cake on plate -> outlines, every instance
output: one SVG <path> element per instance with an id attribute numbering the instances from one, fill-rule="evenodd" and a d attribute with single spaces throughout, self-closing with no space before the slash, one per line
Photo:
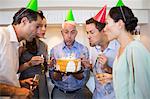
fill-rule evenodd
<path id="1" fill-rule="evenodd" d="M 81 70 L 81 60 L 80 59 L 76 59 L 71 57 L 67 58 L 61 58 L 56 60 L 56 70 L 60 71 L 61 72 L 67 72 L 65 73 L 70 72 L 77 72 Z"/>

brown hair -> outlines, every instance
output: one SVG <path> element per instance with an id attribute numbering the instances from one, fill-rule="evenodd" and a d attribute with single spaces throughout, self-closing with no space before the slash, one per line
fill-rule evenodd
<path id="1" fill-rule="evenodd" d="M 94 23 L 96 28 L 100 31 L 99 32 L 104 28 L 106 24 L 105 23 L 101 23 L 97 21 L 92 18 L 91 18 L 87 20 L 86 19 L 86 24 L 89 24 Z"/>
<path id="2" fill-rule="evenodd" d="M 35 21 L 37 20 L 37 16 L 40 14 L 37 12 L 26 8 L 22 8 L 17 12 L 16 12 L 13 18 L 13 20 L 12 24 L 15 25 L 16 25 L 21 23 L 21 19 L 24 17 L 27 17 L 30 22 Z"/>

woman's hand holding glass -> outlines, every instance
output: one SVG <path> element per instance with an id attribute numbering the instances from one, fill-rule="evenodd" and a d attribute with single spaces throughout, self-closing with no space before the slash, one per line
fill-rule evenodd
<path id="1" fill-rule="evenodd" d="M 96 66 L 96 75 L 95 75 L 100 84 L 104 85 L 105 84 L 110 83 L 112 80 L 112 74 L 108 74 L 112 72 L 111 66 L 110 68 L 107 64 L 108 58 L 102 53 L 101 53 L 98 58 L 98 66 Z"/>
<path id="2" fill-rule="evenodd" d="M 40 56 L 33 56 L 29 62 L 30 66 L 32 65 L 33 66 L 38 65 L 42 63 L 44 63 L 44 58 Z"/>

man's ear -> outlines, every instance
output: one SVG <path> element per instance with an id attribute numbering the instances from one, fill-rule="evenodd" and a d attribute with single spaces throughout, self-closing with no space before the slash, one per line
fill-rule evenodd
<path id="1" fill-rule="evenodd" d="M 29 21 L 27 17 L 24 17 L 21 19 L 21 23 L 25 24 L 29 22 Z"/>

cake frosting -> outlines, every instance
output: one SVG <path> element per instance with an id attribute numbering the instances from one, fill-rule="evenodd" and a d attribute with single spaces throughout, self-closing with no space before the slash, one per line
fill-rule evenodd
<path id="1" fill-rule="evenodd" d="M 56 70 L 58 70 L 62 72 L 79 72 L 77 71 L 81 70 L 81 60 L 79 59 L 74 58 L 76 57 L 62 57 L 64 58 L 60 58 L 56 60 Z"/>

